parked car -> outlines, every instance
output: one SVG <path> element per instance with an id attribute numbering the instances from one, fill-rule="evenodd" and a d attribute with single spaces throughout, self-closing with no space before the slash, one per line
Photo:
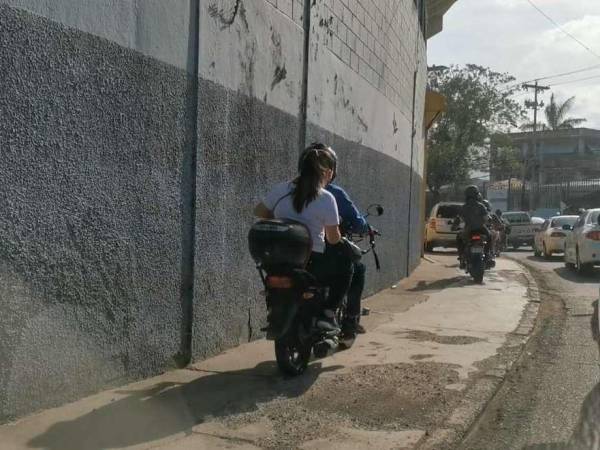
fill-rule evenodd
<path id="1" fill-rule="evenodd" d="M 539 231 L 535 233 L 534 242 L 534 256 L 540 256 L 543 254 L 545 258 L 550 258 L 553 253 L 564 253 L 566 236 L 572 232 L 564 226 L 566 225 L 571 229 L 580 216 L 556 216 L 546 220 Z"/>
<path id="2" fill-rule="evenodd" d="M 548 219 L 561 215 L 561 212 L 556 208 L 539 208 L 533 211 L 530 211 L 530 215 L 532 219 L 535 217 L 539 217 L 545 220 Z"/>
<path id="3" fill-rule="evenodd" d="M 457 235 L 464 226 L 462 222 L 458 231 L 452 231 L 452 223 L 459 213 L 462 203 L 454 202 L 442 202 L 435 205 L 432 209 L 429 219 L 426 224 L 425 237 L 425 251 L 432 251 L 434 247 L 457 248 L 456 239 Z"/>
<path id="4" fill-rule="evenodd" d="M 566 267 L 575 269 L 582 274 L 596 265 L 600 265 L 600 208 L 585 211 L 578 219 L 572 228 L 571 232 L 566 239 L 564 260 Z"/>
<path id="5" fill-rule="evenodd" d="M 506 220 L 510 225 L 511 231 L 508 237 L 508 244 L 516 250 L 521 246 L 533 246 L 535 232 L 541 228 L 541 224 L 533 224 L 531 218 L 527 212 L 519 211 L 511 211 L 503 213 L 502 218 Z"/>

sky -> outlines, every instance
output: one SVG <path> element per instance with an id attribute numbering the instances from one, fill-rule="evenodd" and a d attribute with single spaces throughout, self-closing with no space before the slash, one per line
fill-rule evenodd
<path id="1" fill-rule="evenodd" d="M 428 65 L 443 65 L 472 63 L 488 67 L 499 72 L 508 72 L 521 81 L 528 81 L 537 78 L 576 70 L 596 65 L 596 69 L 561 77 L 540 81 L 540 85 L 558 83 L 540 97 L 547 103 L 552 91 L 559 101 L 576 95 L 575 104 L 570 116 L 588 119 L 582 126 L 600 129 L 600 0 L 530 0 L 568 32 L 598 55 L 592 54 L 562 32 L 529 4 L 527 0 L 458 0 L 444 17 L 444 29 L 428 41 Z M 598 78 L 573 83 L 557 84 L 595 76 Z M 532 93 L 515 98 L 521 101 L 532 97 Z"/>

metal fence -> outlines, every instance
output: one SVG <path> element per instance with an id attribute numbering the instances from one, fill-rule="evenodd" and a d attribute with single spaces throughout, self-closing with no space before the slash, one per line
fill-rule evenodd
<path id="1" fill-rule="evenodd" d="M 485 198 L 489 199 L 495 209 L 498 208 L 504 211 L 533 211 L 543 209 L 554 209 L 561 212 L 574 213 L 581 208 L 585 209 L 592 208 L 600 208 L 600 179 L 593 179 L 570 181 L 540 185 L 536 183 L 524 183 L 516 179 L 513 179 L 490 183 L 481 183 L 480 189 Z M 461 203 L 464 199 L 463 194 L 465 185 L 448 186 L 435 197 L 431 192 L 427 192 L 426 203 L 426 213 L 430 211 L 434 204 L 440 201 L 457 201 Z"/>

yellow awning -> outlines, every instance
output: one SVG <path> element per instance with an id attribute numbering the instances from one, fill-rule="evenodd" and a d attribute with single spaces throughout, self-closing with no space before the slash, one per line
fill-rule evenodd
<path id="1" fill-rule="evenodd" d="M 425 125 L 427 130 L 432 126 L 435 121 L 442 113 L 446 111 L 446 101 L 445 97 L 441 94 L 437 92 L 431 90 L 427 90 L 426 94 L 425 109 Z"/>

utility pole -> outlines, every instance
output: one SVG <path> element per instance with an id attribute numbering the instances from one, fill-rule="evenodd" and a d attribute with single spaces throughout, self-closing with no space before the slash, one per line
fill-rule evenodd
<path id="1" fill-rule="evenodd" d="M 543 152 L 537 150 L 537 113 L 538 109 L 544 106 L 543 102 L 538 103 L 538 92 L 550 89 L 548 86 L 539 86 L 537 79 L 534 84 L 525 84 L 522 86 L 526 89 L 534 89 L 534 101 L 525 101 L 525 107 L 533 109 L 534 113 L 532 140 L 532 151 L 531 156 L 534 161 L 537 159 L 537 164 L 532 164 L 531 179 L 533 182 L 536 167 L 537 165 L 538 191 L 544 182 L 543 171 Z M 530 182 L 529 205 L 529 211 L 533 210 L 534 198 L 533 187 Z M 529 158 L 525 164 L 529 166 Z M 525 183 L 525 179 L 523 179 L 523 183 Z"/>

